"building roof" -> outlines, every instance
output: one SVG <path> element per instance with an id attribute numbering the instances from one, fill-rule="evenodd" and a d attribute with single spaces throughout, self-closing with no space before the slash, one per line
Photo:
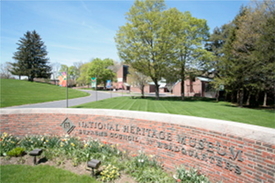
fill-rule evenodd
<path id="1" fill-rule="evenodd" d="M 209 82 L 213 81 L 214 80 L 209 78 L 203 77 L 195 77 L 198 79 L 202 81 Z"/>

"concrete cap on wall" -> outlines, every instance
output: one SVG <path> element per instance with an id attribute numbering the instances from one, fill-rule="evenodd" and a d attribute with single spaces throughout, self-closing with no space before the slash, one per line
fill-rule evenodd
<path id="1" fill-rule="evenodd" d="M 1 115 L 8 114 L 37 114 L 41 113 L 64 114 L 76 114 L 95 115 L 110 116 L 119 117 L 140 119 L 144 120 L 155 121 L 162 123 L 168 123 L 187 126 L 205 129 L 207 130 L 214 131 L 224 134 L 236 136 L 244 138 L 256 140 L 274 145 L 275 145 L 275 129 L 253 125 L 236 122 L 221 120 L 198 117 L 171 114 L 157 113 L 148 112 L 132 111 L 122 110 L 100 109 L 86 109 L 64 108 L 24 108 L 22 109 L 1 109 Z"/>

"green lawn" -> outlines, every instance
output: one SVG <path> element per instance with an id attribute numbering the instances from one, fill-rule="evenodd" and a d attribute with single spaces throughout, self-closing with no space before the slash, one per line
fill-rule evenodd
<path id="1" fill-rule="evenodd" d="M 166 113 L 175 114 L 195 116 L 209 118 L 219 119 L 257 125 L 266 127 L 275 128 L 275 113 L 274 109 L 266 110 L 242 108 L 236 107 L 226 102 L 218 102 L 208 99 L 191 100 L 189 97 L 186 101 L 180 101 L 179 98 L 173 97 L 168 97 L 157 100 L 153 97 L 148 97 L 144 99 L 140 98 L 132 98 L 128 96 L 123 97 L 118 97 L 85 104 L 78 106 L 74 106 L 77 108 L 99 108 L 114 109 L 129 110 L 142 111 Z M 66 88 L 48 84 L 8 79 L 0 79 L 1 89 L 1 101 L 0 106 L 4 107 L 35 103 L 58 100 L 62 100 L 66 99 Z M 69 89 L 69 98 L 73 98 L 86 96 L 89 94 L 77 90 Z"/>
<path id="2" fill-rule="evenodd" d="M 103 108 L 108 109 L 131 110 L 140 111 L 155 112 L 164 113 L 185 115 L 201 117 L 218 119 L 239 122 L 256 125 L 273 128 L 275 128 L 275 111 L 271 110 L 242 108 L 236 107 L 226 102 L 216 102 L 213 100 L 207 99 L 195 100 L 191 100 L 190 98 L 185 101 L 181 101 L 174 97 L 161 98 L 160 100 L 155 100 L 154 97 L 144 98 L 146 99 L 138 98 L 133 98 L 127 96 L 121 97 L 113 98 L 85 104 L 73 107 L 78 108 Z"/>
<path id="3" fill-rule="evenodd" d="M 9 79 L 0 79 L 1 93 L 1 100 L 0 107 L 17 106 L 17 105 L 30 104 L 51 101 L 58 100 L 62 100 L 66 99 L 66 89 L 67 88 L 54 85 L 43 83 L 24 81 Z M 69 98 L 74 98 L 88 96 L 88 93 L 77 90 L 74 90 L 69 88 L 68 90 L 68 94 Z"/>
<path id="4" fill-rule="evenodd" d="M 0 177 L 1 183 L 77 183 L 88 183 L 86 182 L 93 183 L 99 183 L 95 179 L 90 176 L 86 175 L 78 175 L 66 170 L 61 169 L 53 167 L 54 166 L 44 165 L 31 166 L 27 165 L 2 165 L 0 166 L 1 170 L 1 174 L 0 172 L 1 178 Z"/>

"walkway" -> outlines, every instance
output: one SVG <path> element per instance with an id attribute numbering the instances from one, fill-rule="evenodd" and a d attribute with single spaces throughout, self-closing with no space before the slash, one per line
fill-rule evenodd
<path id="1" fill-rule="evenodd" d="M 122 96 L 124 95 L 113 92 L 105 92 L 89 90 L 80 90 L 89 93 L 90 95 L 86 97 L 77 98 L 68 100 L 68 107 L 74 106 L 90 102 L 101 100 L 109 98 Z M 45 102 L 43 103 L 31 104 L 16 106 L 9 107 L 3 108 L 1 109 L 7 109 L 26 108 L 66 108 L 67 106 L 67 100 L 61 100 L 59 101 Z"/>

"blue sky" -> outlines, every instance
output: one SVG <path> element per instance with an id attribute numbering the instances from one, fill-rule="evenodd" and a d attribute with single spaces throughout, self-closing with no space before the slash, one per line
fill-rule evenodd
<path id="1" fill-rule="evenodd" d="M 118 55 L 114 38 L 118 29 L 126 23 L 125 14 L 133 4 L 134 0 L 64 0 L 50 0 L 46 1 L 30 0 L 26 1 L 20 0 L 15 1 L 9 0 L 2 0 L 0 3 L 1 9 L 1 51 L 0 53 L 1 63 L 15 61 L 11 58 L 16 50 L 18 41 L 26 32 L 36 30 L 41 37 L 47 47 L 48 55 L 51 63 L 58 63 L 70 66 L 75 62 L 87 62 L 94 58 L 110 58 L 116 61 L 120 61 Z M 242 5 L 247 5 L 250 1 L 230 0 L 232 1 L 218 0 L 214 0 L 210 1 L 206 0 L 166 0 L 166 4 L 168 8 L 176 7 L 179 11 L 190 11 L 193 17 L 206 19 L 210 28 L 210 33 L 216 27 L 218 27 L 233 20 Z"/>

